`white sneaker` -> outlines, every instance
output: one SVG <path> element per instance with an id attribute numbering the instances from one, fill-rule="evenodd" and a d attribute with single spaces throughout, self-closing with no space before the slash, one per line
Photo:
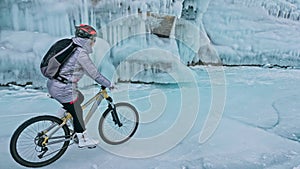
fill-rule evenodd
<path id="1" fill-rule="evenodd" d="M 86 131 L 82 132 L 84 133 L 76 133 L 79 141 L 78 146 L 80 148 L 84 148 L 86 147 L 91 148 L 95 148 L 96 146 L 99 142 L 100 141 L 89 138 L 89 136 L 88 136 Z"/>
<path id="2" fill-rule="evenodd" d="M 61 107 L 58 111 L 56 115 L 58 118 L 63 118 L 66 114 L 66 110 L 65 109 Z"/>

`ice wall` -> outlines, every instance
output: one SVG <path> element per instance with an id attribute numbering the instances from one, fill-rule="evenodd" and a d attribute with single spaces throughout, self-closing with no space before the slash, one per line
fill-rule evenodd
<path id="1" fill-rule="evenodd" d="M 236 65 L 275 65 L 296 67 L 300 67 L 300 51 L 299 46 L 300 40 L 298 36 L 300 24 L 299 18 L 300 0 L 230 0 L 226 1 L 218 0 L 211 0 L 207 10 L 203 16 L 203 22 L 206 30 L 213 44 L 216 48 L 223 64 Z"/>
<path id="2" fill-rule="evenodd" d="M 132 82 L 155 83 L 159 83 L 163 84 L 168 83 L 173 83 L 184 82 L 184 79 L 179 80 L 172 77 L 172 74 L 178 73 L 179 68 L 181 63 L 176 55 L 172 55 L 172 53 L 161 49 L 153 48 L 149 48 L 141 51 L 138 51 L 132 54 L 119 64 L 117 68 L 118 81 L 123 82 Z"/>
<path id="3" fill-rule="evenodd" d="M 41 58 L 49 47 L 56 39 L 47 34 L 36 33 L 25 31 L 15 32 L 17 31 L 1 31 L 0 34 L 0 84 L 5 84 L 9 82 L 16 82 L 20 84 L 24 84 L 27 82 L 34 82 L 35 86 L 44 86 L 45 80 L 42 76 L 39 69 Z"/>
<path id="4" fill-rule="evenodd" d="M 180 72 L 178 68 L 182 65 L 181 59 L 179 55 L 178 47 L 175 39 L 169 38 L 159 38 L 158 36 L 151 34 L 140 34 L 123 40 L 121 44 L 117 45 L 112 48 L 112 53 L 111 57 L 114 65 L 116 69 L 115 76 L 116 81 L 125 82 L 135 82 L 158 83 L 175 83 L 174 79 L 171 76 L 171 74 L 175 74 Z"/>
<path id="5" fill-rule="evenodd" d="M 2 18 L 3 24 L 1 24 L 0 29 L 12 30 L 17 31 L 26 31 L 46 33 L 55 36 L 62 36 L 71 33 L 71 25 L 73 25 L 71 17 L 76 17 L 74 12 L 72 12 L 72 16 L 71 16 L 68 11 L 74 11 L 76 10 L 71 10 L 79 6 L 79 4 L 73 3 L 69 0 L 63 1 L 58 1 L 36 0 L 28 0 L 24 1 L 18 0 L 4 0 L 0 2 L 0 11 Z M 79 15 L 79 12 L 76 14 Z"/>
<path id="6" fill-rule="evenodd" d="M 15 82 L 23 85 L 29 82 L 33 82 L 34 87 L 45 87 L 46 78 L 42 76 L 39 66 L 42 58 L 52 44 L 53 44 L 58 40 L 64 37 L 53 37 L 47 34 L 41 33 L 37 33 L 25 31 L 1 31 L 0 34 L 0 84 L 4 85 L 11 82 Z M 97 38 L 93 54 L 89 55 L 94 62 L 99 68 L 103 74 L 108 75 L 106 76 L 112 75 L 115 70 L 110 57 L 104 57 L 105 55 L 109 55 L 111 46 L 104 40 L 100 38 Z M 88 85 L 93 84 L 93 80 L 89 78 L 85 78 L 81 81 L 80 86 L 84 86 Z"/>
<path id="7" fill-rule="evenodd" d="M 183 64 L 190 62 L 218 63 L 239 65 L 250 64 L 273 64 L 300 67 L 300 57 L 298 32 L 300 27 L 299 8 L 299 0 L 209 0 L 159 0 L 138 0 L 55 0 L 51 1 L 45 0 L 1 0 L 0 5 L 0 17 L 1 21 L 0 30 L 0 62 L 1 66 L 0 83 L 4 84 L 10 81 L 18 81 L 22 82 L 31 81 L 39 84 L 43 80 L 39 72 L 38 65 L 43 54 L 54 41 L 62 37 L 71 37 L 74 31 L 74 25 L 81 23 L 87 23 L 93 25 L 98 31 L 100 37 L 107 41 L 106 48 L 114 48 L 110 54 L 106 54 L 104 59 L 98 63 L 101 70 L 106 72 L 107 76 L 112 76 L 113 69 L 117 69 L 122 60 L 135 53 L 142 50 L 141 48 L 132 49 L 127 46 L 141 46 L 145 49 L 156 47 L 173 49 L 172 55 L 178 56 Z M 160 20 L 151 18 L 149 13 L 155 13 L 160 15 L 177 16 L 170 34 L 170 40 L 163 40 L 151 35 L 153 28 L 160 26 Z M 193 17 L 184 18 L 182 10 L 192 9 Z M 157 71 L 161 68 L 155 68 L 156 65 L 149 65 L 150 69 L 157 74 L 168 71 Z M 107 69 L 99 64 L 103 62 L 109 63 Z M 92 56 L 95 60 L 99 60 L 98 54 Z M 139 62 L 130 61 L 136 65 L 141 62 L 139 57 Z M 149 59 L 145 55 L 145 63 Z M 157 66 L 163 68 L 169 66 Z M 150 79 L 155 76 L 149 75 Z"/>
<path id="8" fill-rule="evenodd" d="M 207 39 L 203 40 L 198 40 L 203 33 L 197 29 L 195 25 L 180 26 L 184 21 L 176 22 L 176 18 L 180 18 L 183 5 L 183 0 L 178 0 L 174 1 L 170 0 L 132 1 L 125 0 L 99 1 L 80 0 L 74 1 L 69 0 L 61 1 L 32 0 L 22 1 L 17 0 L 11 1 L 6 0 L 1 2 L 1 9 L 0 13 L 9 15 L 10 17 L 4 20 L 5 24 L 1 25 L 1 30 L 11 30 L 2 32 L 0 43 L 2 52 L 1 63 L 3 64 L 1 74 L 2 76 L 1 85 L 11 81 L 17 81 L 21 83 L 28 81 L 37 81 L 43 85 L 43 79 L 39 72 L 39 63 L 42 57 L 51 44 L 56 40 L 62 37 L 70 37 L 74 31 L 74 25 L 81 23 L 87 23 L 93 25 L 98 31 L 100 37 L 107 41 L 107 48 L 112 48 L 112 50 L 107 49 L 104 53 L 105 57 L 101 59 L 98 48 L 92 56 L 100 70 L 107 76 L 112 78 L 115 70 L 118 69 L 116 79 L 122 81 L 158 82 L 158 76 L 163 77 L 167 77 L 167 73 L 173 73 L 178 70 L 171 60 L 166 64 L 165 52 L 154 53 L 153 49 L 167 51 L 177 58 L 184 64 L 193 60 L 198 60 L 197 52 L 202 43 L 207 45 Z M 152 47 L 153 58 L 141 51 L 145 50 Z M 160 83 L 173 81 L 169 78 L 159 79 Z M 133 59 L 129 56 L 137 52 L 141 55 Z M 195 30 L 197 38 L 189 33 L 191 29 Z M 169 38 L 162 39 L 151 34 L 162 35 Z M 85 79 L 83 85 L 93 83 L 89 80 Z M 14 34 L 15 31 L 17 36 L 12 36 L 4 37 L 8 34 Z M 40 33 L 44 33 L 42 37 L 38 38 Z M 137 71 L 145 72 L 139 74 Z M 170 22 L 165 25 L 165 21 Z M 144 69 L 140 70 L 141 65 Z M 104 46 L 98 46 L 100 49 Z"/>
<path id="9" fill-rule="evenodd" d="M 28 31 L 46 33 L 47 33 L 53 36 L 64 36 L 73 34 L 74 26 L 83 23 L 91 24 L 98 29 L 116 19 L 130 15 L 141 14 L 145 15 L 149 11 L 156 13 L 161 13 L 174 15 L 180 17 L 180 13 L 182 6 L 182 0 L 172 1 L 174 0 L 150 0 L 146 1 L 142 0 L 139 1 L 131 0 L 59 0 L 2 0 L 0 3 L 0 18 L 2 22 L 0 26 L 0 30 Z"/>
<path id="10" fill-rule="evenodd" d="M 154 50 L 161 51 L 161 50 L 169 52 L 177 58 L 175 62 L 179 60 L 182 64 L 187 65 L 188 63 L 201 61 L 205 63 L 219 63 L 218 55 L 210 40 L 204 31 L 197 26 L 197 23 L 192 23 L 180 18 L 174 19 L 174 16 L 163 14 L 152 13 L 148 12 L 146 16 L 138 14 L 120 18 L 102 27 L 101 31 L 104 39 L 106 39 L 112 46 L 112 53 L 111 57 L 114 65 L 117 70 L 117 81 L 126 81 L 145 82 L 149 83 L 153 82 L 164 83 L 173 83 L 174 81 L 167 77 L 169 73 L 174 73 L 179 71 L 178 67 L 174 66 L 178 63 L 172 64 L 173 60 L 166 56 L 165 52 L 154 52 Z M 131 55 L 135 55 L 135 53 L 139 53 L 139 57 L 135 56 L 133 60 Z M 149 47 L 154 54 L 147 54 Z M 168 63 L 164 65 L 166 58 L 170 59 Z"/>
<path id="11" fill-rule="evenodd" d="M 212 44 L 211 41 L 204 30 L 195 23 L 188 21 L 184 19 L 178 19 L 176 23 L 176 30 L 175 37 L 177 41 L 179 53 L 181 59 L 183 63 L 187 64 L 192 62 L 196 63 L 200 61 L 203 63 L 210 64 L 220 64 L 220 59 L 217 52 L 215 48 Z M 200 24 L 202 24 L 202 21 L 200 21 Z"/>
<path id="12" fill-rule="evenodd" d="M 0 84 L 15 81 L 22 84 L 32 80 L 36 85 L 44 84 L 45 79 L 41 75 L 39 71 L 39 64 L 42 57 L 52 43 L 53 44 L 59 38 L 72 36 L 74 29 L 74 25 L 81 23 L 87 23 L 92 25 L 99 31 L 99 36 L 108 42 L 105 46 L 111 47 L 116 46 L 122 46 L 125 39 L 138 35 L 145 34 L 144 38 L 139 39 L 135 45 L 146 47 L 149 42 L 146 35 L 160 23 L 149 17 L 149 12 L 173 15 L 179 18 L 181 14 L 182 1 L 163 0 L 159 1 L 153 0 L 149 1 L 119 0 L 96 1 L 82 0 L 63 0 L 65 1 L 55 0 L 51 1 L 45 0 L 4 0 L 0 2 L 0 15 L 2 23 L 0 26 L 1 33 L 0 40 L 0 48 L 1 52 L 0 57 L 1 70 L 0 75 Z M 129 51 L 123 51 L 121 55 L 117 55 L 111 58 L 109 48 L 100 54 L 97 48 L 95 54 L 91 55 L 101 71 L 107 76 L 112 76 L 112 72 L 119 66 L 111 64 L 117 62 L 121 58 L 124 60 Z M 172 50 L 177 52 L 177 48 L 176 43 L 172 43 Z M 165 46 L 161 40 L 160 47 Z M 99 56 L 107 54 L 104 59 Z M 84 85 L 88 83 L 86 79 Z M 97 47 L 103 48 L 102 45 Z"/>

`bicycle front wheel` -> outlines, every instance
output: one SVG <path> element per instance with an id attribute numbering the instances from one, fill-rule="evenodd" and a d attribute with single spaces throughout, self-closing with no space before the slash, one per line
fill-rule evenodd
<path id="1" fill-rule="evenodd" d="M 70 133 L 69 128 L 65 125 L 58 127 L 62 122 L 62 120 L 53 116 L 47 116 L 46 115 L 32 118 L 26 121 L 21 125 L 17 129 L 14 133 L 11 139 L 10 144 L 10 152 L 14 160 L 20 164 L 27 167 L 40 167 L 45 166 L 55 161 L 63 155 L 67 148 L 69 144 L 70 140 Z M 47 141 L 45 141 L 45 132 L 50 130 L 55 130 L 55 133 L 51 136 L 49 136 Z M 47 143 L 44 146 L 43 143 Z"/>
<path id="2" fill-rule="evenodd" d="M 98 130 L 101 137 L 106 143 L 110 144 L 115 145 L 123 143 L 127 141 L 133 136 L 137 129 L 139 122 L 139 116 L 137 111 L 135 107 L 128 103 L 117 103 L 116 105 L 115 103 L 116 111 L 117 115 L 122 125 L 120 126 L 114 122 L 112 114 L 114 110 L 109 108 L 104 112 L 99 122 Z"/>

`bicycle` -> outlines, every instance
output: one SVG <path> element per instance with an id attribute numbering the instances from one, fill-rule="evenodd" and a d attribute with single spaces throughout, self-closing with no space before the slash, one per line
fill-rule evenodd
<path id="1" fill-rule="evenodd" d="M 26 121 L 17 128 L 13 134 L 10 143 L 10 152 L 14 160 L 21 165 L 28 167 L 42 167 L 51 164 L 62 156 L 70 145 L 74 143 L 78 143 L 78 139 L 74 131 L 69 127 L 72 122 L 72 116 L 70 113 L 66 112 L 64 117 L 60 118 L 53 116 L 45 115 L 34 117 Z M 100 136 L 106 144 L 117 145 L 126 142 L 132 137 L 138 128 L 139 120 L 138 112 L 134 106 L 126 102 L 122 102 L 114 104 L 112 99 L 108 94 L 105 87 L 101 87 L 100 91 L 93 97 L 81 106 L 83 110 L 93 103 L 85 119 L 85 123 L 87 123 L 97 109 L 103 99 L 106 99 L 108 106 L 100 118 L 98 126 L 98 131 Z"/>

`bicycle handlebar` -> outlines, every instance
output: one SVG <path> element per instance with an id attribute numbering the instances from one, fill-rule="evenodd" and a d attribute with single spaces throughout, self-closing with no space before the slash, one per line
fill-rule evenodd
<path id="1" fill-rule="evenodd" d="M 101 93 L 104 98 L 110 102 L 113 102 L 113 99 L 108 95 L 106 89 L 105 91 L 106 87 L 101 85 L 101 91 L 102 89 Z"/>

